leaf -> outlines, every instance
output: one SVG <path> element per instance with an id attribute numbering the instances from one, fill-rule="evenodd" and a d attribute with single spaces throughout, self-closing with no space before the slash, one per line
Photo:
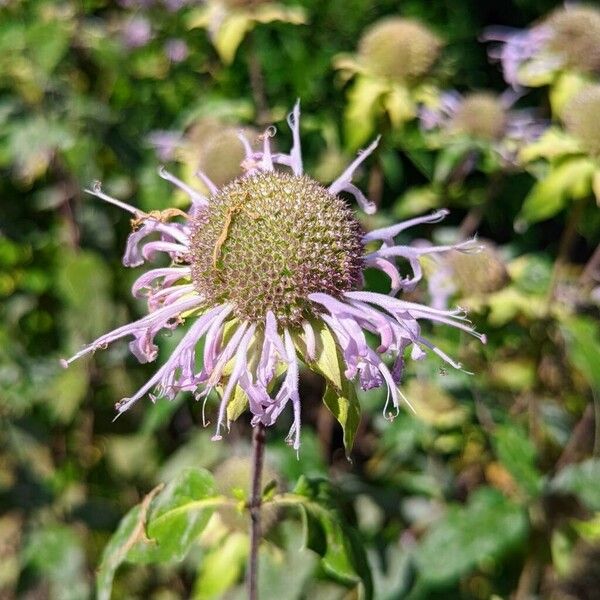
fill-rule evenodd
<path id="1" fill-rule="evenodd" d="M 494 441 L 496 452 L 500 461 L 513 477 L 518 486 L 532 497 L 538 496 L 542 489 L 543 479 L 535 464 L 536 460 L 536 452 L 535 447 L 522 429 L 512 425 L 504 425 L 496 428 L 494 432 Z"/>
<path id="2" fill-rule="evenodd" d="M 600 169 L 597 169 L 594 174 L 592 182 L 592 186 L 593 190 L 596 200 L 597 205 L 600 206 Z"/>
<path id="3" fill-rule="evenodd" d="M 33 530 L 28 539 L 24 550 L 23 557 L 25 564 L 32 568 L 50 582 L 50 588 L 49 597 L 58 598 L 66 600 L 82 600 L 89 598 L 90 592 L 87 579 L 85 550 L 82 542 L 74 529 L 67 525 L 51 525 L 39 526 Z"/>
<path id="4" fill-rule="evenodd" d="M 359 403 L 354 386 L 351 382 L 346 382 L 341 393 L 337 391 L 330 385 L 326 384 L 323 401 L 327 407 L 341 425 L 343 432 L 343 440 L 346 456 L 349 456 L 360 421 L 361 412 Z"/>
<path id="5" fill-rule="evenodd" d="M 472 494 L 467 505 L 463 507 L 455 506 L 450 508 L 445 516 L 435 523 L 424 537 L 415 554 L 415 558 L 422 580 L 431 586 L 445 585 L 454 582 L 477 567 L 482 562 L 499 560 L 524 540 L 527 534 L 528 523 L 523 509 L 505 498 L 500 492 L 490 488 L 480 488 Z"/>
<path id="6" fill-rule="evenodd" d="M 581 148 L 577 140 L 562 130 L 555 127 L 549 127 L 537 140 L 524 146 L 521 150 L 519 156 L 520 161 L 526 163 L 539 159 L 546 159 L 551 160 L 559 158 L 566 155 L 581 153 Z"/>
<path id="7" fill-rule="evenodd" d="M 592 389 L 600 390 L 600 326 L 596 320 L 588 317 L 580 316 L 564 319 L 561 326 L 567 346 L 569 360 L 583 375 Z"/>
<path id="8" fill-rule="evenodd" d="M 117 529 L 104 549 L 96 580 L 96 593 L 98 600 L 110 600 L 113 579 L 117 569 L 125 560 L 130 549 L 144 537 L 144 525 L 149 505 L 154 496 L 162 489 L 162 484 L 153 489 L 144 499 L 141 504 L 130 510 L 121 521 Z"/>
<path id="9" fill-rule="evenodd" d="M 104 551 L 97 579 L 97 593 L 99 600 L 109 600 L 114 575 L 119 565 L 126 561 L 137 563 L 152 563 L 181 560 L 204 529 L 215 508 L 224 503 L 224 499 L 216 495 L 213 477 L 207 470 L 190 468 L 183 471 L 167 486 L 159 485 L 146 496 L 140 505 L 133 508 L 123 519 Z"/>
<path id="10" fill-rule="evenodd" d="M 240 386 L 236 385 L 233 395 L 227 406 L 227 421 L 236 421 L 247 408 L 249 403 L 248 396 Z"/>
<path id="11" fill-rule="evenodd" d="M 399 127 L 406 122 L 414 118 L 416 114 L 416 109 L 415 104 L 410 95 L 408 89 L 404 86 L 398 85 L 394 85 L 389 92 L 384 95 L 382 99 L 383 105 L 389 116 L 393 127 Z"/>
<path id="12" fill-rule="evenodd" d="M 553 167 L 546 177 L 535 184 L 525 200 L 519 218 L 531 223 L 550 218 L 561 210 L 569 200 L 583 198 L 591 193 L 591 181 L 595 168 L 594 164 L 588 157 L 576 157 L 565 161 L 558 165 Z"/>
<path id="13" fill-rule="evenodd" d="M 320 556 L 323 568 L 334 577 L 347 584 L 362 583 L 365 599 L 370 600 L 373 596 L 371 574 L 364 548 L 353 530 L 348 527 L 341 517 L 334 502 L 335 494 L 329 482 L 324 479 L 309 479 L 302 476 L 294 490 L 290 504 L 298 506 L 302 511 L 305 527 L 305 545 Z"/>
<path id="14" fill-rule="evenodd" d="M 596 459 L 590 458 L 580 463 L 570 465 L 562 469 L 553 479 L 550 485 L 551 489 L 558 491 L 571 493 L 577 495 L 588 508 L 595 511 L 600 511 L 600 459 Z"/>
<path id="15" fill-rule="evenodd" d="M 231 64 L 235 56 L 237 50 L 247 32 L 253 27 L 253 23 L 245 13 L 234 14 L 227 15 L 214 35 L 214 45 L 220 57 L 225 64 Z"/>
<path id="16" fill-rule="evenodd" d="M 345 121 L 345 128 L 348 148 L 353 151 L 362 144 L 374 133 L 376 117 L 380 111 L 378 101 L 388 88 L 380 81 L 359 74 L 356 79 L 348 94 L 348 98 L 344 117 Z"/>
<path id="17" fill-rule="evenodd" d="M 225 540 L 220 543 L 204 556 L 195 584 L 193 598 L 195 600 L 207 600 L 215 598 L 222 598 L 225 592 L 238 581 L 248 554 L 249 546 L 248 536 L 240 532 L 234 532 L 227 536 Z"/>
<path id="18" fill-rule="evenodd" d="M 316 357 L 314 361 L 307 361 L 310 367 L 325 377 L 337 390 L 341 391 L 344 387 L 346 380 L 344 374 L 344 367 L 334 338 L 331 332 L 327 326 L 320 322 L 311 322 L 315 335 Z M 307 351 L 305 341 L 300 337 L 295 335 L 295 343 L 301 356 L 307 356 Z"/>

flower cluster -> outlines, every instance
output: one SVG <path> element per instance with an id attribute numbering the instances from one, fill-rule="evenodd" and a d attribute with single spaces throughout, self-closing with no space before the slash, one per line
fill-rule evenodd
<path id="1" fill-rule="evenodd" d="M 564 70 L 570 70 L 581 73 L 600 73 L 600 10 L 590 6 L 567 5 L 566 7 L 557 9 L 533 27 L 523 30 L 495 27 L 488 29 L 484 37 L 486 41 L 501 42 L 490 49 L 490 57 L 501 62 L 505 80 L 516 89 L 522 86 L 534 87 L 550 83 L 557 74 Z"/>
<path id="2" fill-rule="evenodd" d="M 455 368 L 462 367 L 422 335 L 420 322 L 425 320 L 457 327 L 485 341 L 485 337 L 476 333 L 461 310 L 442 310 L 396 298 L 400 291 L 413 289 L 422 277 L 420 257 L 454 249 L 467 254 L 475 249 L 472 241 L 446 246 L 411 247 L 397 242 L 399 234 L 418 224 L 440 222 L 448 212 L 444 210 L 365 233 L 341 194 L 350 194 L 368 214 L 376 208 L 352 182 L 355 173 L 377 145 L 377 139 L 356 158 L 327 189 L 303 173 L 299 126 L 300 112 L 298 103 L 288 118 L 294 144 L 288 154 L 271 151 L 271 130 L 265 131 L 259 151 L 240 133 L 245 150 L 243 175 L 220 189 L 201 170 L 197 173 L 210 192 L 204 195 L 163 169 L 160 175 L 188 194 L 192 205 L 187 213 L 177 209 L 147 214 L 106 194 L 97 186 L 88 192 L 133 214 L 135 227 L 128 239 L 123 261 L 126 266 L 137 268 L 161 254 L 168 257 L 171 265 L 148 269 L 133 283 L 132 294 L 147 301 L 148 315 L 104 335 L 74 355 L 64 365 L 122 338 L 130 338 L 130 350 L 142 363 L 156 360 L 159 349 L 154 339 L 161 330 L 172 330 L 189 323 L 189 327 L 170 356 L 143 387 L 115 405 L 119 415 L 144 396 L 173 398 L 179 391 L 189 391 L 204 399 L 213 388 L 221 392 L 215 438 L 219 439 L 228 419 L 228 406 L 233 397 L 243 397 L 252 415 L 252 424 L 272 425 L 289 403 L 294 415 L 288 439 L 297 450 L 300 442 L 300 399 L 298 386 L 300 362 L 313 366 L 324 349 L 324 335 L 335 341 L 346 380 L 357 379 L 363 389 L 386 386 L 388 399 L 398 411 L 401 395 L 398 388 L 407 354 L 418 361 L 429 349 Z M 380 269 L 391 278 L 389 295 L 362 290 L 362 272 L 368 268 Z M 368 343 L 367 334 L 374 334 L 379 340 L 375 349 Z M 400 261 L 407 261 L 410 274 L 402 276 Z"/>

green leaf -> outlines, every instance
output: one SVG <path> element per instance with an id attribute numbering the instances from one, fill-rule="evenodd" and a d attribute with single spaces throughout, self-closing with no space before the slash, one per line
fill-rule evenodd
<path id="1" fill-rule="evenodd" d="M 600 390 L 600 326 L 596 320 L 588 317 L 571 317 L 562 321 L 561 327 L 567 346 L 569 360 L 582 374 L 593 389 Z"/>
<path id="2" fill-rule="evenodd" d="M 238 419 L 248 407 L 249 401 L 248 396 L 240 386 L 236 385 L 233 395 L 227 406 L 227 421 L 234 421 Z"/>
<path id="3" fill-rule="evenodd" d="M 540 494 L 543 483 L 543 479 L 535 464 L 536 460 L 536 452 L 535 447 L 522 429 L 511 425 L 504 425 L 496 428 L 494 432 L 494 443 L 499 460 L 511 474 L 520 488 L 533 498 Z"/>
<path id="4" fill-rule="evenodd" d="M 489 488 L 480 488 L 472 494 L 467 505 L 463 507 L 455 506 L 450 508 L 445 516 L 435 523 L 425 536 L 415 554 L 415 558 L 422 580 L 431 586 L 445 585 L 454 582 L 484 562 L 499 560 L 524 540 L 527 534 L 528 524 L 523 509 L 509 501 L 499 491 Z"/>
<path id="5" fill-rule="evenodd" d="M 311 368 L 322 375 L 339 391 L 343 390 L 346 382 L 344 374 L 344 366 L 342 361 L 334 338 L 328 327 L 322 323 L 318 322 L 311 322 L 315 335 L 316 357 L 314 361 L 307 362 Z M 295 335 L 295 342 L 301 356 L 307 356 L 307 350 L 303 339 Z"/>
<path id="6" fill-rule="evenodd" d="M 224 593 L 237 582 L 243 569 L 248 554 L 249 546 L 248 536 L 240 532 L 234 532 L 227 536 L 225 540 L 220 543 L 205 555 L 201 565 L 199 573 L 195 583 L 193 600 L 208 600 L 216 598 L 222 598 Z"/>
<path id="7" fill-rule="evenodd" d="M 533 142 L 524 146 L 520 151 L 519 158 L 521 162 L 526 163 L 541 159 L 553 160 L 568 155 L 581 153 L 581 147 L 578 141 L 561 129 L 554 127 L 549 127 L 540 138 Z"/>
<path id="8" fill-rule="evenodd" d="M 246 34 L 254 25 L 244 12 L 239 14 L 231 14 L 226 17 L 221 24 L 214 37 L 214 45 L 222 60 L 226 64 L 231 64 L 238 48 Z"/>
<path id="9" fill-rule="evenodd" d="M 550 171 L 546 177 L 535 184 L 525 200 L 519 218 L 531 223 L 550 218 L 564 208 L 569 200 L 584 198 L 591 193 L 592 178 L 595 168 L 594 164 L 588 157 L 576 157 L 565 161 L 558 165 L 552 166 Z"/>
<path id="10" fill-rule="evenodd" d="M 360 421 L 361 412 L 359 403 L 354 385 L 350 382 L 346 381 L 341 392 L 336 391 L 330 384 L 326 384 L 323 401 L 328 408 L 340 424 L 343 431 L 343 439 L 346 455 L 349 456 Z"/>
<path id="11" fill-rule="evenodd" d="M 561 470 L 553 479 L 550 485 L 551 489 L 563 492 L 568 492 L 577 495 L 586 506 L 592 510 L 596 511 L 600 511 L 600 459 L 594 459 L 590 458 L 580 463 L 570 465 Z"/>
<path id="12" fill-rule="evenodd" d="M 34 529 L 28 538 L 23 557 L 25 563 L 50 582 L 50 588 L 49 597 L 67 600 L 83 600 L 89 597 L 90 592 L 86 574 L 86 564 L 84 547 L 75 530 L 65 525 L 56 525 L 39 526 Z"/>
<path id="13" fill-rule="evenodd" d="M 416 116 L 416 110 L 415 103 L 410 96 L 408 89 L 402 85 L 395 85 L 383 96 L 382 101 L 384 108 L 388 114 L 393 127 L 399 127 Z"/>
<path id="14" fill-rule="evenodd" d="M 186 469 L 166 487 L 162 485 L 158 486 L 144 498 L 141 504 L 133 508 L 123 519 L 104 551 L 97 579 L 97 593 L 99 600 L 109 600 L 114 575 L 119 565 L 126 561 L 137 563 L 152 563 L 181 560 L 204 529 L 215 508 L 224 503 L 224 499 L 216 495 L 213 477 L 209 472 L 201 469 Z"/>
<path id="15" fill-rule="evenodd" d="M 359 75 L 349 92 L 345 115 L 345 127 L 348 149 L 354 150 L 364 143 L 374 133 L 376 118 L 380 111 L 379 101 L 381 97 L 387 90 L 387 86 L 378 80 Z"/>
<path id="16" fill-rule="evenodd" d="M 305 528 L 305 545 L 321 556 L 322 567 L 334 577 L 347 584 L 361 583 L 367 600 L 372 598 L 373 590 L 370 570 L 364 548 L 353 530 L 346 525 L 338 511 L 334 500 L 335 494 L 329 482 L 324 479 L 310 479 L 301 477 L 292 495 L 288 495 L 289 504 L 298 506 L 302 511 Z"/>

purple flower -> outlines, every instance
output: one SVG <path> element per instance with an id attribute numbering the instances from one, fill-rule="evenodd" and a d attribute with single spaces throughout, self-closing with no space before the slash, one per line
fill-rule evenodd
<path id="1" fill-rule="evenodd" d="M 131 49 L 145 46 L 150 41 L 152 34 L 151 23 L 146 17 L 137 16 L 128 21 L 124 27 L 122 34 L 123 41 L 126 46 Z"/>
<path id="2" fill-rule="evenodd" d="M 521 147 L 538 139 L 547 127 L 547 123 L 537 117 L 533 109 L 512 109 L 513 104 L 520 98 L 521 94 L 509 89 L 499 96 L 488 92 L 474 92 L 464 95 L 456 91 L 442 92 L 437 105 L 420 107 L 419 116 L 421 126 L 424 130 L 437 132 L 450 139 L 457 138 L 461 140 L 467 139 L 488 144 L 502 159 L 508 165 L 515 163 L 518 152 Z"/>
<path id="3" fill-rule="evenodd" d="M 170 61 L 174 63 L 178 63 L 184 61 L 188 57 L 189 53 L 189 49 L 185 41 L 181 39 L 174 38 L 168 40 L 165 45 L 165 53 L 167 57 Z"/>
<path id="4" fill-rule="evenodd" d="M 191 205 L 187 214 L 177 209 L 147 214 L 103 193 L 98 185 L 90 193 L 133 214 L 135 226 L 127 242 L 123 263 L 131 267 L 141 266 L 160 254 L 170 259 L 170 266 L 146 269 L 133 285 L 132 294 L 147 301 L 148 315 L 104 335 L 74 355 L 64 365 L 120 339 L 129 338 L 131 352 L 142 362 L 156 361 L 159 350 L 155 340 L 158 332 L 190 324 L 188 329 L 162 366 L 140 390 L 116 404 L 119 415 L 145 396 L 173 398 L 180 391 L 190 391 L 204 400 L 211 390 L 219 390 L 220 402 L 214 439 L 219 439 L 228 422 L 228 404 L 242 397 L 252 415 L 252 424 L 273 425 L 281 413 L 290 405 L 294 419 L 287 438 L 296 450 L 300 443 L 300 419 L 299 370 L 301 361 L 310 367 L 318 365 L 329 340 L 337 346 L 344 378 L 357 381 L 364 390 L 385 385 L 387 391 L 386 416 L 390 401 L 397 412 L 403 396 L 398 387 L 407 355 L 419 361 L 429 350 L 457 369 L 462 366 L 422 335 L 421 321 L 445 324 L 461 329 L 485 342 L 485 338 L 474 331 L 462 310 L 442 310 L 396 298 L 400 291 L 413 289 L 422 277 L 420 257 L 455 250 L 468 253 L 475 249 L 472 240 L 449 246 L 408 247 L 397 242 L 398 235 L 417 224 L 440 222 L 448 212 L 442 210 L 364 234 L 341 193 L 352 195 L 368 214 L 376 208 L 351 181 L 357 170 L 379 143 L 375 139 L 327 189 L 304 174 L 300 142 L 300 111 L 298 102 L 288 118 L 293 140 L 290 153 L 271 152 L 272 129 L 265 131 L 259 151 L 240 133 L 245 150 L 244 174 L 219 190 L 203 172 L 197 173 L 210 191 L 206 197 L 161 168 L 160 175 L 189 196 Z M 362 273 L 367 267 L 382 270 L 391 280 L 389 295 L 362 290 Z M 379 344 L 373 349 L 367 341 L 367 333 L 376 335 Z M 402 275 L 400 262 L 408 264 L 408 274 Z"/>
<path id="5" fill-rule="evenodd" d="M 542 21 L 528 29 L 521 30 L 504 27 L 494 27 L 486 29 L 482 41 L 500 42 L 490 47 L 489 57 L 501 63 L 506 82 L 516 89 L 525 86 L 536 86 L 548 84 L 558 72 L 564 69 L 571 69 L 584 73 L 596 74 L 600 72 L 600 10 L 595 7 L 572 3 L 558 8 L 545 17 Z"/>

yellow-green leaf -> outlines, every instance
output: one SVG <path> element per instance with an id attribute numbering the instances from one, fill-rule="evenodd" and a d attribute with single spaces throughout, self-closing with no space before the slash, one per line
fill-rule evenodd
<path id="1" fill-rule="evenodd" d="M 351 382 L 346 382 L 342 390 L 338 391 L 328 384 L 326 386 L 323 400 L 325 404 L 335 417 L 342 427 L 343 433 L 343 439 L 346 455 L 349 455 L 353 444 L 360 421 L 360 407 L 354 386 Z"/>
<path id="2" fill-rule="evenodd" d="M 351 149 L 355 149 L 365 142 L 374 132 L 376 117 L 380 110 L 378 103 L 382 95 L 387 91 L 388 87 L 381 81 L 364 76 L 358 76 L 348 95 L 348 100 L 345 115 L 345 125 L 348 147 Z"/>
<path id="3" fill-rule="evenodd" d="M 552 217 L 563 208 L 569 200 L 582 198 L 591 193 L 592 176 L 595 170 L 595 164 L 587 157 L 574 157 L 552 168 L 549 174 L 543 179 L 536 183 L 525 200 L 520 216 L 527 222 L 535 222 Z"/>
<path id="4" fill-rule="evenodd" d="M 246 14 L 241 13 L 239 14 L 231 14 L 226 17 L 217 31 L 214 36 L 214 45 L 221 58 L 225 64 L 231 64 L 238 48 L 247 32 L 252 28 L 253 24 Z"/>

